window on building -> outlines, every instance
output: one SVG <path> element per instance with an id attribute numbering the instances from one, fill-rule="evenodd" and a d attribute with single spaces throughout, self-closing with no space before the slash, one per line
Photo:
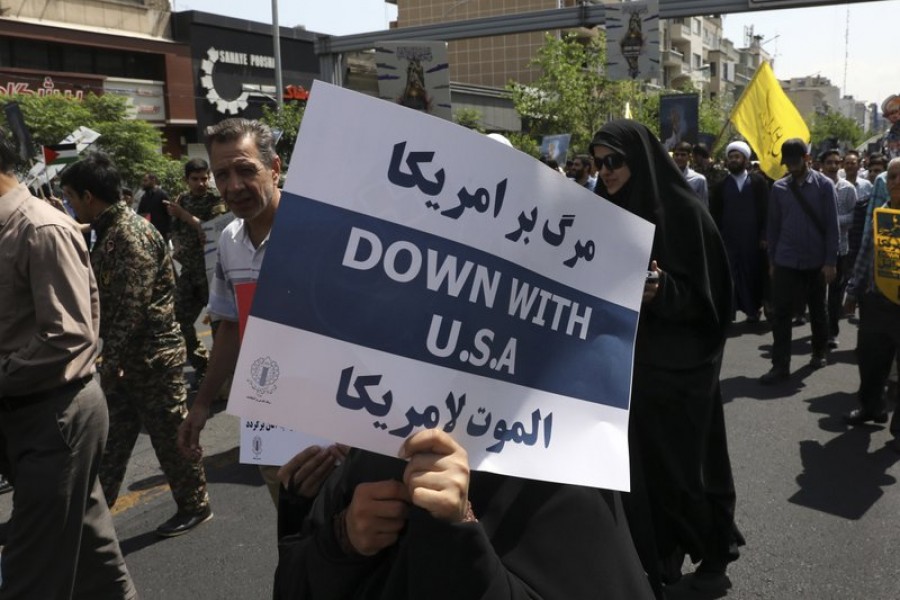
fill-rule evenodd
<path id="1" fill-rule="evenodd" d="M 702 63 L 702 56 L 699 54 L 694 53 L 692 56 L 693 58 L 693 66 L 695 69 L 699 69 L 703 66 Z"/>
<path id="2" fill-rule="evenodd" d="M 47 43 L 30 40 L 20 40 L 14 44 L 13 53 L 13 59 L 10 66 L 29 69 L 50 70 Z"/>
<path id="3" fill-rule="evenodd" d="M 17 68 L 39 70 L 101 75 L 141 79 L 162 80 L 166 77 L 163 57 L 159 55 L 58 43 L 36 41 L 23 39 L 0 38 L 0 65 Z"/>
<path id="4" fill-rule="evenodd" d="M 117 76 L 125 76 L 125 66 L 123 58 L 123 53 L 115 51 L 102 51 L 96 53 L 95 57 L 96 61 L 96 72 L 99 74 L 107 74 Z"/>
<path id="5" fill-rule="evenodd" d="M 717 62 L 711 62 L 710 65 L 710 76 L 712 77 L 716 77 L 717 75 Z"/>
<path id="6" fill-rule="evenodd" d="M 71 46 L 66 48 L 62 53 L 61 68 L 62 71 L 77 73 L 94 73 L 92 49 L 85 47 Z"/>
<path id="7" fill-rule="evenodd" d="M 694 17 L 693 22 L 693 34 L 698 36 L 701 35 L 701 31 L 702 25 L 700 19 Z"/>

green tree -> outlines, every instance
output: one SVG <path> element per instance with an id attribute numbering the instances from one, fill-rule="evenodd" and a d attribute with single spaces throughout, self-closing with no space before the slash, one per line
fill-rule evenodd
<path id="1" fill-rule="evenodd" d="M 862 127 L 853 119 L 836 112 L 830 111 L 823 114 L 817 114 L 812 121 L 811 134 L 811 140 L 813 147 L 817 147 L 823 142 L 831 138 L 855 147 L 862 141 L 864 134 Z"/>
<path id="2" fill-rule="evenodd" d="M 281 131 L 281 137 L 276 147 L 278 153 L 282 161 L 282 175 L 286 175 L 305 111 L 305 105 L 298 102 L 285 102 L 282 110 L 265 105 L 261 108 L 263 113 L 261 120 L 274 130 Z"/>
<path id="3" fill-rule="evenodd" d="M 485 133 L 485 130 L 481 123 L 483 116 L 480 110 L 472 108 L 460 108 L 453 111 L 454 113 L 453 117 L 455 122 L 460 125 L 476 131 L 480 133 Z"/>
<path id="4" fill-rule="evenodd" d="M 83 125 L 92 120 L 92 115 L 83 102 L 67 97 L 59 95 L 44 96 L 24 95 L 9 97 L 0 97 L 0 104 L 4 105 L 11 101 L 15 101 L 19 104 L 25 121 L 35 144 L 42 145 L 55 145 L 68 135 L 79 126 Z"/>
<path id="5" fill-rule="evenodd" d="M 511 94 L 514 106 L 531 134 L 539 135 L 571 133 L 572 137 L 571 146 L 573 151 L 580 152 L 586 150 L 592 136 L 611 111 L 614 102 L 612 87 L 602 74 L 602 68 L 605 62 L 605 42 L 602 35 L 585 43 L 580 42 L 573 33 L 557 38 L 547 33 L 544 44 L 530 63 L 539 68 L 541 73 L 538 79 L 530 86 L 511 81 L 507 87 Z"/>
<path id="6" fill-rule="evenodd" d="M 540 158 L 540 143 L 532 136 L 526 133 L 514 132 L 510 132 L 509 134 L 505 134 L 515 148 L 535 158 Z"/>
<path id="7" fill-rule="evenodd" d="M 168 184 L 170 193 L 181 183 L 182 175 L 173 181 L 171 173 L 178 173 L 181 162 L 163 155 L 161 149 L 164 140 L 160 131 L 147 122 L 130 118 L 127 100 L 123 97 L 112 94 L 97 95 L 89 94 L 82 100 L 58 95 L 44 96 L 20 96 L 0 98 L 0 105 L 13 100 L 20 104 L 26 125 L 31 132 L 34 142 L 41 145 L 55 145 L 80 126 L 85 126 L 102 134 L 92 148 L 106 152 L 116 164 L 127 186 L 136 187 L 146 172 L 155 172 Z"/>

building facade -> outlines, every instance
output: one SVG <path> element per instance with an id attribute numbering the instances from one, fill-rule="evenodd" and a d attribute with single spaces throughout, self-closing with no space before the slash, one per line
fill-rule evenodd
<path id="1" fill-rule="evenodd" d="M 196 134 L 190 142 L 199 143 L 206 127 L 228 117 L 260 118 L 263 106 L 276 107 L 279 94 L 275 86 L 275 63 L 271 25 L 194 11 L 172 13 L 171 28 L 173 39 L 185 45 L 190 55 L 190 71 L 188 78 L 193 88 L 192 99 L 196 120 Z M 280 32 L 283 89 L 280 94 L 285 102 L 305 102 L 310 86 L 319 73 L 319 63 L 314 51 L 315 35 L 303 29 L 281 27 Z"/>

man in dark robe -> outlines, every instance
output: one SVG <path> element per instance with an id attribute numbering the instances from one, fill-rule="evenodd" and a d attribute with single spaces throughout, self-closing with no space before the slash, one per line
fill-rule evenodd
<path id="1" fill-rule="evenodd" d="M 623 498 L 636 548 L 658 598 L 664 596 L 663 584 L 678 579 L 685 552 L 701 563 L 692 581 L 698 586 L 726 586 L 726 565 L 738 557 L 737 547 L 744 542 L 734 524 L 735 493 L 727 446 L 719 378 L 726 333 L 732 314 L 732 291 L 727 256 L 715 224 L 657 138 L 644 126 L 628 119 L 606 123 L 593 138 L 591 152 L 599 169 L 598 194 L 656 225 L 649 270 L 658 276 L 646 284 L 636 340 L 629 431 L 632 492 Z"/>
<path id="2" fill-rule="evenodd" d="M 751 153 L 749 146 L 740 140 L 727 145 L 726 156 L 729 175 L 713 188 L 710 200 L 710 212 L 722 236 L 727 253 L 734 285 L 735 311 L 740 310 L 746 314 L 748 323 L 759 321 L 763 300 L 764 281 L 767 275 L 767 264 L 765 251 L 766 215 L 768 200 L 768 187 L 764 178 L 758 175 L 749 173 L 747 169 Z"/>

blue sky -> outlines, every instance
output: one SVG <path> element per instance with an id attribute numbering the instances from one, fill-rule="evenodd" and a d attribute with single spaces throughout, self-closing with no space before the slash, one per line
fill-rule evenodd
<path id="1" fill-rule="evenodd" d="M 735 14 L 725 17 L 725 34 L 740 46 L 744 38 L 744 27 L 753 25 L 756 34 L 763 36 L 766 50 L 776 55 L 774 67 L 776 76 L 782 79 L 817 74 L 827 77 L 836 85 L 843 88 L 845 53 L 849 48 L 846 93 L 860 100 L 880 102 L 889 94 L 900 93 L 900 62 L 896 58 L 896 45 L 900 28 L 900 0 L 878 0 L 821 7 Z M 396 7 L 378 0 L 279 0 L 279 23 L 284 26 L 305 25 L 310 31 L 340 35 L 385 29 L 388 23 L 396 17 Z M 173 0 L 174 10 L 198 10 L 266 22 L 271 20 L 271 0 L 248 2 L 244 0 Z M 848 7 L 850 20 L 849 46 L 845 41 Z"/>

